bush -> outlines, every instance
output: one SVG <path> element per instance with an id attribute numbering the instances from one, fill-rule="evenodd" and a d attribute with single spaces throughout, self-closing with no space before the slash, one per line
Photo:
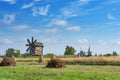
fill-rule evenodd
<path id="1" fill-rule="evenodd" d="M 50 58 L 55 54 L 53 53 L 49 53 L 45 55 L 43 55 L 45 56 L 43 57 Z"/>
<path id="2" fill-rule="evenodd" d="M 112 56 L 112 54 L 110 53 L 106 53 L 108 54 L 104 54 L 103 56 Z"/>

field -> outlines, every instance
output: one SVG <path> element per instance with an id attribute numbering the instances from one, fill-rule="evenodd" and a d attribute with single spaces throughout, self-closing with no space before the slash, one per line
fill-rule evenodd
<path id="1" fill-rule="evenodd" d="M 21 59 L 23 58 L 19 58 L 17 59 L 18 63 L 17 61 L 17 66 L 13 67 L 0 67 L 0 80 L 119 80 L 120 78 L 120 66 L 116 65 L 118 66 L 105 65 L 107 66 L 99 65 L 100 66 L 96 65 L 82 65 L 78 64 L 72 65 L 74 64 L 70 65 L 66 65 L 66 68 L 62 68 L 58 69 L 54 68 L 50 69 L 52 68 L 45 68 L 46 63 L 40 63 L 36 62 L 37 60 L 37 58 L 27 58 Z M 50 59 L 45 59 L 48 60 Z M 23 63 L 22 61 L 23 59 Z M 65 58 L 64 59 L 65 61 Z"/>
<path id="2" fill-rule="evenodd" d="M 65 64 L 81 64 L 84 65 L 82 64 L 87 65 L 120 65 L 120 56 L 116 56 L 106 57 L 68 57 L 70 56 L 66 57 L 58 58 L 65 62 Z M 36 57 L 34 58 L 17 58 L 17 62 L 38 62 L 38 58 Z M 45 58 L 44 61 L 45 64 L 51 59 L 49 58 Z"/>

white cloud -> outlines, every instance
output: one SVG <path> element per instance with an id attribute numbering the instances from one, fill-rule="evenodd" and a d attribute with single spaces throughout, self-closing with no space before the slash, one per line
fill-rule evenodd
<path id="1" fill-rule="evenodd" d="M 66 18 L 74 17 L 78 15 L 78 11 L 79 11 L 78 6 L 75 5 L 73 6 L 71 5 L 72 6 L 65 7 L 60 10 L 62 16 Z M 76 6 L 76 7 L 75 6 Z"/>
<path id="2" fill-rule="evenodd" d="M 45 32 L 43 33 L 53 33 L 53 34 L 58 32 L 58 30 L 56 29 L 47 29 L 43 31 Z"/>
<path id="3" fill-rule="evenodd" d="M 7 2 L 11 4 L 15 4 L 16 2 L 16 0 L 0 0 L 0 1 Z"/>
<path id="4" fill-rule="evenodd" d="M 0 39 L 0 43 L 3 44 L 13 44 L 13 41 L 10 40 L 6 38 L 2 39 Z"/>
<path id="5" fill-rule="evenodd" d="M 22 8 L 23 9 L 32 7 L 34 5 L 33 1 L 32 3 L 26 4 L 23 5 Z"/>
<path id="6" fill-rule="evenodd" d="M 2 21 L 2 22 L 6 24 L 10 24 L 10 23 L 14 22 L 15 18 L 15 15 L 13 14 L 8 14 L 4 15 L 4 17 Z"/>
<path id="7" fill-rule="evenodd" d="M 88 43 L 88 40 L 84 38 L 84 39 L 77 40 L 77 43 L 83 43 L 81 44 L 85 43 Z"/>
<path id="8" fill-rule="evenodd" d="M 35 29 L 29 29 L 30 32 L 37 33 L 41 33 L 50 34 L 54 34 L 58 32 L 58 30 L 56 29 L 47 29 L 43 30 Z"/>
<path id="9" fill-rule="evenodd" d="M 22 30 L 30 28 L 28 25 L 24 24 L 25 25 L 18 25 L 13 27 L 14 30 Z"/>
<path id="10" fill-rule="evenodd" d="M 42 41 L 45 43 L 56 43 L 58 41 L 56 39 L 52 38 L 48 38 Z"/>
<path id="11" fill-rule="evenodd" d="M 120 45 L 120 41 L 115 42 Z"/>
<path id="12" fill-rule="evenodd" d="M 74 26 L 70 27 L 67 27 L 66 30 L 69 31 L 80 31 L 80 26 Z"/>
<path id="13" fill-rule="evenodd" d="M 98 40 L 97 43 L 101 45 L 106 45 L 108 43 L 102 40 Z"/>
<path id="14" fill-rule="evenodd" d="M 119 45 L 120 45 L 120 40 L 116 40 L 112 42 L 116 44 Z"/>
<path id="15" fill-rule="evenodd" d="M 50 26 L 66 26 L 68 24 L 66 20 L 53 20 L 47 25 Z"/>
<path id="16" fill-rule="evenodd" d="M 110 14 L 107 14 L 108 19 L 113 20 L 117 19 L 116 18 Z"/>
<path id="17" fill-rule="evenodd" d="M 62 12 L 65 17 L 74 17 L 78 15 L 79 14 L 75 11 L 63 10 Z"/>
<path id="18" fill-rule="evenodd" d="M 41 15 L 46 16 L 48 12 L 50 5 L 48 5 L 44 7 L 34 7 L 33 10 L 33 16 Z"/>
<path id="19" fill-rule="evenodd" d="M 85 9 L 81 6 L 83 6 L 89 3 L 91 1 L 89 0 L 79 0 L 71 2 L 68 6 L 61 8 L 60 10 L 62 17 L 68 18 L 77 16 L 85 14 Z"/>

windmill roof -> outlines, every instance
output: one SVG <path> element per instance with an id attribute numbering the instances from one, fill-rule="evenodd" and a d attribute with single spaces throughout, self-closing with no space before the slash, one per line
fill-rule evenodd
<path id="1" fill-rule="evenodd" d="M 39 42 L 35 42 L 35 46 L 42 47 L 44 46 L 43 43 Z"/>

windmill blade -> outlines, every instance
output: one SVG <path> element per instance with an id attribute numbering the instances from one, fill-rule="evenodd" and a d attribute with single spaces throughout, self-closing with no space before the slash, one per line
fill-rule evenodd
<path id="1" fill-rule="evenodd" d="M 26 46 L 31 46 L 28 44 L 26 44 Z"/>
<path id="2" fill-rule="evenodd" d="M 31 43 L 29 39 L 28 38 L 27 41 L 30 45 Z"/>
<path id="3" fill-rule="evenodd" d="M 33 42 L 34 38 L 33 36 L 31 41 L 33 44 L 34 40 Z"/>
<path id="4" fill-rule="evenodd" d="M 32 43 L 34 43 L 38 40 L 36 40 Z"/>
<path id="5" fill-rule="evenodd" d="M 34 49 L 35 48 L 35 44 L 31 44 L 31 48 Z"/>
<path id="6" fill-rule="evenodd" d="M 28 51 L 30 48 L 29 47 L 25 50 Z"/>
<path id="7" fill-rule="evenodd" d="M 30 53 L 34 53 L 34 49 L 35 50 L 31 45 L 30 47 Z"/>
<path id="8" fill-rule="evenodd" d="M 32 54 L 35 52 L 31 49 L 30 52 Z"/>
<path id="9" fill-rule="evenodd" d="M 30 49 L 34 50 L 34 46 L 32 45 L 31 47 L 30 45 Z"/>

